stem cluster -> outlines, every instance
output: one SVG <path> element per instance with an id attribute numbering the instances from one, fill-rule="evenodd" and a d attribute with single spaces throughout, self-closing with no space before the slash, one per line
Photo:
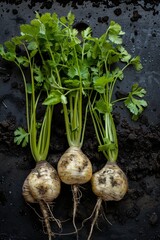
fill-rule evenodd
<path id="1" fill-rule="evenodd" d="M 81 184 L 90 180 L 92 176 L 92 167 L 90 162 L 84 154 L 80 152 L 83 145 L 88 113 L 89 109 L 92 118 L 96 136 L 99 144 L 98 150 L 103 152 L 106 159 L 109 163 L 114 164 L 117 160 L 118 154 L 118 143 L 116 130 L 113 115 L 114 104 L 122 100 L 132 115 L 132 119 L 136 121 L 147 105 L 143 98 L 146 91 L 135 82 L 131 88 L 131 90 L 124 98 L 116 99 L 113 92 L 118 81 L 124 80 L 124 72 L 126 68 L 132 65 L 138 72 L 142 67 L 139 56 L 132 57 L 123 46 L 122 36 L 125 35 L 119 24 L 111 21 L 105 33 L 99 37 L 92 37 L 92 29 L 89 27 L 82 31 L 80 38 L 78 31 L 74 27 L 74 21 L 75 17 L 71 12 L 65 17 L 59 17 L 55 14 L 46 13 L 41 15 L 37 13 L 35 18 L 28 24 L 22 24 L 20 27 L 21 32 L 20 36 L 14 37 L 9 41 L 5 42 L 4 46 L 0 44 L 0 54 L 5 60 L 14 62 L 20 70 L 24 83 L 26 102 L 26 117 L 27 131 L 19 127 L 15 132 L 15 142 L 25 147 L 29 141 L 32 154 L 36 162 L 46 160 L 49 151 L 51 131 L 51 126 L 54 106 L 58 103 L 62 105 L 66 131 L 69 148 L 59 161 L 60 170 L 59 171 L 67 184 L 72 184 L 66 173 L 72 166 L 73 172 L 71 179 L 73 182 L 73 189 L 78 189 L 79 179 Z M 96 216 L 92 225 L 89 237 L 90 238 L 100 208 L 102 197 L 100 196 L 97 207 L 94 211 Z M 42 118 L 38 118 L 38 112 L 40 106 L 45 110 Z M 98 175 L 99 181 L 104 178 L 104 171 L 100 171 L 96 177 L 96 182 Z M 120 198 L 118 200 L 123 197 L 126 191 L 125 186 L 120 191 Z M 75 218 L 77 206 L 75 201 L 75 205 L 73 221 L 76 232 Z M 119 176 L 116 180 L 116 187 L 120 183 Z M 29 70 L 30 76 L 28 77 L 25 69 Z M 82 165 L 78 162 L 82 156 Z M 117 167 L 114 165 L 111 167 L 116 171 Z M 123 182 L 126 186 L 126 180 L 124 176 Z M 115 192 L 114 192 L 111 199 L 115 198 Z M 87 173 L 87 178 L 84 174 L 84 169 Z M 77 161 L 73 166 L 73 159 Z M 96 188 L 95 192 L 103 192 L 98 190 Z M 48 227 L 48 231 L 51 236 L 50 231 Z M 107 172 L 108 164 L 105 172 Z M 117 197 L 119 192 L 118 188 Z"/>

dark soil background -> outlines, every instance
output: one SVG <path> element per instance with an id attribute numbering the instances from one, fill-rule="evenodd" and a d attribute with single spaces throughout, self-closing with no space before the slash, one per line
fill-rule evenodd
<path id="1" fill-rule="evenodd" d="M 159 105 L 160 97 L 160 70 L 159 66 L 160 58 L 160 8 L 159 1 L 154 0 L 139 1 L 135 0 L 91 1 L 76 0 L 56 1 L 37 1 L 8 0 L 0 2 L 0 43 L 19 33 L 19 25 L 30 21 L 35 15 L 35 11 L 43 12 L 57 12 L 59 16 L 66 15 L 70 9 L 76 15 L 76 22 L 80 28 L 84 24 L 90 25 L 93 29 L 93 35 L 98 36 L 104 32 L 111 19 L 121 24 L 123 29 L 126 33 L 124 37 L 124 44 L 133 56 L 140 55 L 144 69 L 138 74 L 130 69 L 126 72 L 125 79 L 116 90 L 116 94 L 122 94 L 129 90 L 132 83 L 137 82 L 147 90 L 146 100 L 148 101 L 148 107 L 144 112 L 138 122 L 132 122 L 128 113 L 121 105 L 116 107 L 114 111 L 119 143 L 119 156 L 118 163 L 126 173 L 129 181 L 129 190 L 123 201 L 103 203 L 103 212 L 112 225 L 107 222 L 102 213 L 94 231 L 93 240 L 156 240 L 160 239 L 160 144 L 160 109 Z M 31 207 L 25 203 L 21 193 L 22 184 L 26 176 L 35 165 L 28 148 L 22 149 L 13 143 L 13 132 L 19 126 L 25 126 L 25 103 L 23 85 L 20 75 L 15 66 L 0 60 L 0 240 L 47 240 L 47 236 L 43 234 L 42 223 L 35 212 L 39 212 L 39 207 L 32 205 Z M 67 148 L 63 120 L 58 106 L 54 115 L 53 132 L 49 160 L 55 167 L 60 156 Z M 73 231 L 71 218 L 72 214 L 72 196 L 69 186 L 62 185 L 61 194 L 54 204 L 53 209 L 55 216 L 63 221 L 63 233 Z M 95 171 L 105 163 L 103 156 L 97 153 L 97 144 L 92 126 L 88 120 L 87 130 L 83 148 L 84 152 L 90 157 Z M 90 215 L 96 200 L 90 189 L 89 182 L 81 190 L 83 194 L 77 216 L 77 223 L 81 223 L 83 219 Z M 89 231 L 90 220 L 80 232 L 80 240 L 85 240 Z M 76 239 L 75 235 L 61 236 L 56 235 L 56 239 Z"/>

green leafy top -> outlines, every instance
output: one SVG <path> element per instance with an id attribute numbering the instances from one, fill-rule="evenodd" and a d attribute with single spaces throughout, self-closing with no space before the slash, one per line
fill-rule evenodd
<path id="1" fill-rule="evenodd" d="M 89 27 L 81 32 L 81 37 L 79 37 L 78 32 L 74 27 L 75 17 L 70 11 L 67 16 L 60 17 L 55 13 L 51 14 L 47 13 L 41 15 L 37 13 L 35 18 L 28 24 L 21 24 L 20 29 L 21 35 L 13 38 L 9 41 L 5 42 L 4 46 L 0 45 L 0 55 L 6 60 L 15 62 L 21 71 L 24 82 L 26 98 L 26 114 L 28 133 L 19 128 L 15 133 L 16 137 L 15 140 L 19 145 L 20 141 L 24 147 L 26 143 L 29 135 L 32 153 L 36 160 L 45 158 L 48 150 L 50 133 L 46 134 L 48 126 L 50 131 L 51 120 L 54 105 L 60 103 L 63 105 L 63 110 L 66 127 L 66 132 L 69 145 L 81 147 L 83 143 L 87 116 L 88 104 L 90 101 L 90 108 L 98 140 L 100 145 L 99 150 L 104 152 L 107 157 L 110 161 L 116 161 L 118 153 L 118 145 L 115 127 L 112 117 L 113 106 L 118 101 L 123 100 L 125 105 L 133 115 L 132 119 L 136 120 L 147 105 L 146 101 L 142 99 L 146 92 L 138 84 L 134 84 L 130 92 L 125 98 L 115 100 L 113 94 L 117 80 L 123 81 L 124 77 L 124 70 L 129 66 L 133 66 L 138 72 L 142 67 L 139 56 L 134 57 L 124 48 L 122 38 L 124 33 L 118 23 L 111 21 L 105 33 L 98 37 L 92 37 L 92 29 Z M 37 129 L 37 123 L 36 112 L 42 96 L 46 96 L 42 104 L 46 107 L 46 110 L 40 129 Z M 30 69 L 30 79 L 25 73 L 25 68 Z M 87 96 L 90 96 L 88 102 L 82 99 Z M 41 154 L 45 151 L 45 157 Z M 47 147 L 44 146 L 47 140 Z M 91 92 L 94 93 L 91 98 Z"/>
<path id="2" fill-rule="evenodd" d="M 139 87 L 137 83 L 132 86 L 130 92 L 123 98 L 118 99 L 114 100 L 114 91 L 117 81 L 118 80 L 122 81 L 124 78 L 124 72 L 127 67 L 132 66 L 138 71 L 142 70 L 142 66 L 139 56 L 133 57 L 131 55 L 124 47 L 123 45 L 122 37 L 125 33 L 121 30 L 121 26 L 113 21 L 111 21 L 110 25 L 104 34 L 99 38 L 95 38 L 91 37 L 90 39 L 93 45 L 90 56 L 95 59 L 95 66 L 91 69 L 92 73 L 93 85 L 93 92 L 91 97 L 90 95 L 90 111 L 92 116 L 93 122 L 95 128 L 96 134 L 99 144 L 99 151 L 102 151 L 108 160 L 112 162 L 116 161 L 118 156 L 118 143 L 116 131 L 114 122 L 113 117 L 113 107 L 116 103 L 123 100 L 125 105 L 132 115 L 132 120 L 137 120 L 140 115 L 143 111 L 146 106 L 147 106 L 147 102 L 143 98 L 147 92 L 143 88 Z"/>
<path id="3" fill-rule="evenodd" d="M 59 40 L 65 39 L 65 34 L 62 34 L 61 29 L 61 25 L 58 25 L 59 20 L 56 14 L 52 15 L 47 13 L 41 16 L 36 13 L 36 18 L 29 24 L 24 24 L 20 26 L 21 34 L 22 35 L 14 37 L 9 41 L 5 42 L 4 45 L 0 45 L 0 54 L 5 60 L 14 62 L 21 71 L 25 89 L 26 103 L 26 111 L 27 131 L 20 127 L 15 132 L 15 137 L 14 141 L 18 144 L 22 144 L 22 148 L 26 146 L 29 139 L 32 155 L 36 161 L 46 160 L 49 148 L 53 107 L 57 103 L 65 101 L 64 97 L 58 95 L 53 87 L 57 86 L 59 87 L 61 83 L 60 81 L 58 65 L 60 61 L 61 45 L 60 47 Z M 48 104 L 45 108 L 44 115 L 40 121 L 37 117 L 37 110 L 43 98 L 48 96 L 53 93 L 52 104 Z M 30 74 L 28 76 L 28 71 L 25 71 L 25 68 L 29 69 Z"/>
<path id="4" fill-rule="evenodd" d="M 22 144 L 22 147 L 25 147 L 28 143 L 28 139 L 29 133 L 28 133 L 21 127 L 19 127 L 19 128 L 15 130 L 14 134 L 15 134 L 14 142 L 18 145 Z"/>

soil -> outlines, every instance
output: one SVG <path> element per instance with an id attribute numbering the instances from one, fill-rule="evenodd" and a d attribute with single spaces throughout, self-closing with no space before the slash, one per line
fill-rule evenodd
<path id="1" fill-rule="evenodd" d="M 80 24 L 81 27 L 89 25 L 93 28 L 93 35 L 98 36 L 104 32 L 110 20 L 114 20 L 121 24 L 125 33 L 124 44 L 132 55 L 140 55 L 144 69 L 138 74 L 129 69 L 126 73 L 124 81 L 120 83 L 116 90 L 116 96 L 125 94 L 130 88 L 131 83 L 138 81 L 147 91 L 146 99 L 149 105 L 137 122 L 132 122 L 129 115 L 122 105 L 118 105 L 114 110 L 114 117 L 117 129 L 119 144 L 119 153 L 118 164 L 128 176 L 129 188 L 127 195 L 119 202 L 103 202 L 102 211 L 93 234 L 93 240 L 156 240 L 160 239 L 160 157 L 160 121 L 159 94 L 160 88 L 159 84 L 160 34 L 159 1 L 139 1 L 135 0 L 111 1 L 106 0 L 100 1 L 86 1 L 82 0 L 72 1 L 32 1 L 8 0 L 0 2 L 0 16 L 1 26 L 0 43 L 19 33 L 19 25 L 28 22 L 34 17 L 35 11 L 42 13 L 47 11 L 52 12 L 56 11 L 60 16 L 66 15 L 70 9 L 76 16 L 76 24 Z M 0 173 L 0 240 L 44 240 L 48 238 L 43 231 L 39 208 L 35 205 L 30 206 L 26 204 L 21 194 L 22 184 L 30 170 L 35 166 L 29 148 L 20 148 L 14 144 L 13 134 L 16 127 L 25 125 L 25 102 L 23 85 L 20 74 L 13 65 L 0 60 L 0 160 L 1 164 Z M 56 168 L 58 159 L 68 146 L 65 136 L 64 123 L 60 111 L 60 106 L 55 109 L 50 151 L 48 161 Z M 71 216 L 72 216 L 72 198 L 70 186 L 62 184 L 62 190 L 60 195 L 53 205 L 53 211 L 55 216 L 63 221 L 63 233 L 69 233 L 73 231 Z M 97 143 L 92 124 L 88 120 L 83 150 L 92 161 L 94 171 L 100 169 L 105 163 L 105 159 L 97 150 Z M 80 201 L 77 216 L 77 223 L 79 227 L 81 222 L 90 215 L 96 200 L 89 183 L 82 186 L 83 196 Z M 87 239 L 91 220 L 88 221 L 80 232 L 79 240 Z M 56 239 L 76 239 L 76 235 L 56 235 Z M 53 222 L 53 230 L 57 231 Z"/>

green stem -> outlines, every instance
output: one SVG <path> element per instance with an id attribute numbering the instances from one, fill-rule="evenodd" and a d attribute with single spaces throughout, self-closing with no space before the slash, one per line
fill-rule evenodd
<path id="1" fill-rule="evenodd" d="M 25 76 L 23 71 L 20 65 L 16 62 L 15 61 L 16 64 L 19 68 L 21 72 L 24 84 L 25 90 L 25 97 L 26 111 L 26 118 L 28 133 L 30 131 L 30 127 L 29 114 L 29 106 L 28 95 L 27 84 Z"/>
<path id="2" fill-rule="evenodd" d="M 55 70 L 57 77 L 59 86 L 61 86 L 61 80 L 59 72 L 57 68 L 57 66 L 55 66 Z M 48 43 L 49 48 L 49 52 L 51 56 L 52 60 L 54 63 L 55 64 L 56 64 L 54 56 L 50 47 Z M 49 44 L 48 38 L 47 41 Z"/>
<path id="3" fill-rule="evenodd" d="M 33 73 L 34 59 L 32 63 L 31 58 L 28 51 L 24 43 L 25 52 L 26 51 L 29 62 L 30 69 L 31 81 L 32 88 L 31 99 L 31 112 L 30 114 L 31 118 L 29 131 L 30 135 L 30 146 L 32 154 L 35 160 L 36 161 L 43 160 L 38 158 L 40 158 L 40 154 L 39 150 L 37 146 L 37 126 L 36 115 L 36 111 L 40 94 L 38 96 L 36 100 L 35 97 L 35 88 L 34 75 Z"/>
<path id="4" fill-rule="evenodd" d="M 45 129 L 47 118 L 48 106 L 47 106 L 45 114 L 43 120 L 40 131 L 38 142 L 37 147 L 38 151 L 40 154 L 40 156 L 43 151 L 44 149 L 44 144 L 46 140 L 45 131 L 47 129 Z"/>
<path id="5" fill-rule="evenodd" d="M 124 101 L 128 98 L 126 97 L 122 98 L 121 98 L 113 101 L 112 104 L 113 105 L 118 102 L 123 101 Z"/>
<path id="6" fill-rule="evenodd" d="M 93 108 L 93 106 L 90 101 L 89 99 L 89 104 L 90 112 L 92 119 L 95 131 L 96 137 L 100 146 L 103 145 L 104 133 L 103 134 L 99 123 L 99 119 L 96 112 Z M 105 151 L 103 151 L 103 153 L 107 160 L 109 160 L 109 157 L 107 152 Z"/>
<path id="7" fill-rule="evenodd" d="M 69 124 L 73 122 L 73 96 L 71 95 L 69 95 L 69 110 L 68 114 L 69 118 L 68 116 L 69 122 Z M 73 133 L 74 126 L 73 128 L 70 124 L 70 134 L 71 132 L 70 138 L 73 139 L 74 131 Z"/>
<path id="8" fill-rule="evenodd" d="M 106 139 L 108 139 L 108 142 L 115 145 L 114 146 L 113 148 L 108 148 L 107 150 L 109 158 L 110 163 L 111 162 L 115 162 L 117 160 L 118 154 L 118 144 L 117 135 L 114 122 L 113 118 L 111 113 L 106 113 L 104 117 L 105 117 L 105 125 Z"/>
<path id="9" fill-rule="evenodd" d="M 85 46 L 85 39 L 82 46 L 82 62 L 84 60 L 84 56 Z"/>
<path id="10" fill-rule="evenodd" d="M 112 95 L 114 88 L 115 85 L 117 81 L 118 77 L 116 77 L 112 83 L 110 85 L 110 95 L 109 100 L 111 103 L 112 99 Z M 128 64 L 123 67 L 121 71 L 123 72 L 130 64 L 129 62 Z M 115 100 L 114 102 L 116 102 Z M 122 98 L 122 100 L 123 100 L 123 99 Z M 124 100 L 125 100 L 125 99 L 124 98 Z"/>
<path id="11" fill-rule="evenodd" d="M 91 94 L 90 94 L 88 102 L 89 102 L 89 105 L 91 116 L 93 120 L 95 129 L 97 133 L 97 135 L 96 133 L 97 139 L 99 143 L 99 145 L 102 145 L 102 143 L 100 139 L 104 139 L 105 135 L 105 131 L 101 120 L 101 116 L 99 115 L 98 117 L 96 109 L 94 107 L 96 100 L 97 96 L 97 92 L 95 95 L 92 103 L 92 105 L 90 99 L 91 99 L 92 91 Z"/>
<path id="12" fill-rule="evenodd" d="M 81 148 L 83 144 L 85 131 L 86 127 L 87 117 L 88 111 L 89 103 L 88 103 L 85 110 L 85 114 L 84 119 L 82 132 L 81 136 L 81 140 L 79 140 L 80 142 L 80 148 Z"/>
<path id="13" fill-rule="evenodd" d="M 75 146 L 79 147 L 83 144 L 82 135 L 83 130 L 82 129 L 82 81 L 80 69 L 79 65 L 78 58 L 75 46 L 73 47 L 75 62 L 76 67 L 77 67 L 80 84 L 79 90 L 78 88 L 75 92 L 75 94 L 73 98 L 71 94 L 69 97 L 69 107 L 67 110 L 67 105 L 63 104 L 64 114 L 65 121 L 66 127 L 66 131 L 68 142 L 70 146 Z M 74 41 L 71 31 L 69 27 L 68 30 L 70 35 L 70 39 Z M 70 115 L 70 119 L 69 117 L 68 115 Z M 73 100 L 74 102 L 71 101 Z M 68 110 L 69 108 L 69 112 Z"/>
<path id="14" fill-rule="evenodd" d="M 78 138 L 78 144 L 82 146 L 83 144 L 83 139 L 81 138 L 82 136 L 82 131 L 84 131 L 85 131 L 85 125 L 83 122 L 83 130 L 82 129 L 82 86 L 80 86 L 79 96 L 78 107 L 78 124 L 79 122 L 78 131 L 78 135 L 77 140 Z"/>
<path id="15" fill-rule="evenodd" d="M 65 124 L 66 131 L 67 139 L 69 146 L 72 146 L 73 144 L 71 138 L 71 130 L 69 118 L 68 113 L 69 115 L 68 110 L 66 104 L 63 104 L 63 110 L 64 114 Z"/>
<path id="16" fill-rule="evenodd" d="M 45 118 L 45 122 L 43 131 L 42 146 L 42 150 L 40 154 L 41 155 L 39 160 L 46 160 L 48 153 L 50 142 L 51 128 L 52 116 L 53 110 L 53 106 L 47 106 L 46 111 Z"/>
<path id="17" fill-rule="evenodd" d="M 78 101 L 79 103 L 78 99 L 79 101 L 78 97 L 79 93 L 78 95 L 78 91 L 76 91 L 76 94 L 74 98 L 74 103 L 73 116 L 73 120 L 72 125 L 73 123 L 73 129 L 72 129 L 74 132 L 74 137 L 73 141 L 76 143 L 74 144 L 79 144 L 77 143 L 78 141 L 79 124 L 79 114 L 78 109 L 79 105 Z"/>
<path id="18" fill-rule="evenodd" d="M 35 116 L 34 109 L 31 117 L 30 132 L 30 146 L 32 154 L 36 162 L 37 161 L 38 161 L 39 156 L 36 144 L 37 134 L 36 125 Z"/>

